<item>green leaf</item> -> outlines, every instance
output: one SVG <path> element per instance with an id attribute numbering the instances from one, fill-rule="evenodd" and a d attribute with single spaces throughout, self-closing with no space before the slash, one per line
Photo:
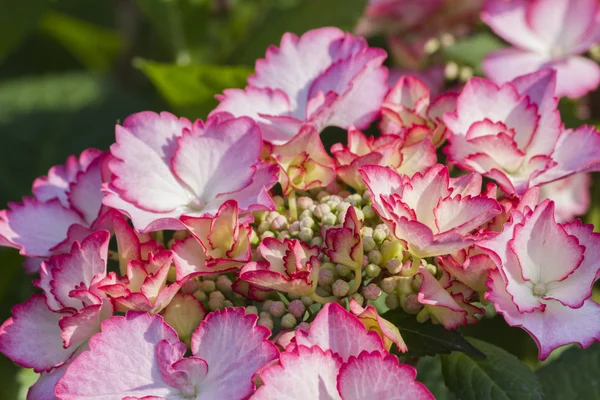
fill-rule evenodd
<path id="1" fill-rule="evenodd" d="M 3 61 L 10 51 L 14 49 L 20 42 L 24 38 L 38 26 L 38 23 L 47 5 L 47 1 L 43 0 L 32 0 L 28 1 L 20 0 L 0 0 L 0 62 Z"/>
<path id="2" fill-rule="evenodd" d="M 447 387 L 461 400 L 542 400 L 542 389 L 534 373 L 514 356 L 502 349 L 482 341 L 470 338 L 469 341 L 486 355 L 487 359 L 474 358 L 466 354 L 457 353 L 441 356 L 442 364 L 442 370 Z"/>
<path id="3" fill-rule="evenodd" d="M 250 68 L 237 66 L 199 65 L 179 65 L 165 64 L 138 59 L 135 63 L 136 67 L 142 70 L 158 90 L 169 103 L 179 113 L 192 118 L 204 118 L 218 103 L 214 96 L 221 93 L 225 88 L 234 88 L 245 87 L 247 77 L 254 71 Z"/>
<path id="4" fill-rule="evenodd" d="M 41 30 L 53 38 L 62 45 L 75 57 L 84 65 L 92 69 L 107 69 L 111 67 L 121 48 L 120 38 L 117 32 L 91 24 L 83 20 L 78 19 L 65 14 L 50 11 L 45 14 L 40 26 Z"/>
<path id="5" fill-rule="evenodd" d="M 575 399 L 596 400 L 600 400 L 600 343 L 596 343 L 587 349 L 582 349 L 578 347 L 574 347 L 567 350 L 562 354 L 559 359 L 539 369 L 536 373 L 542 386 L 544 394 L 544 400 L 554 400 Z"/>
<path id="6" fill-rule="evenodd" d="M 363 12 L 367 0 L 303 0 L 294 2 L 292 6 L 282 7 L 272 7 L 265 15 L 263 19 L 239 46 L 233 54 L 232 60 L 239 64 L 254 65 L 255 59 L 264 58 L 265 52 L 269 45 L 279 45 L 282 35 L 287 32 L 301 34 L 309 30 L 326 26 L 335 26 L 351 32 Z"/>
<path id="7" fill-rule="evenodd" d="M 435 325 L 428 321 L 424 323 L 419 323 L 414 316 L 395 309 L 381 316 L 399 328 L 401 334 L 408 348 L 408 352 L 402 354 L 408 356 L 419 356 L 442 354 L 448 354 L 453 351 L 464 352 L 476 357 L 485 357 L 485 355 L 472 345 L 457 331 L 452 331 L 446 330 L 442 325 Z"/>
<path id="8" fill-rule="evenodd" d="M 476 74 L 481 75 L 483 71 L 481 65 L 484 58 L 488 53 L 505 47 L 502 41 L 492 34 L 487 32 L 481 32 L 459 41 L 452 45 L 442 49 L 442 53 L 445 59 L 457 62 L 458 64 L 471 66 Z"/>
<path id="9" fill-rule="evenodd" d="M 436 400 L 457 400 L 456 396 L 446 387 L 443 376 L 440 356 L 434 357 L 424 357 L 420 358 L 416 368 L 417 368 L 417 380 L 425 384 L 430 391 L 434 396 Z"/>
<path id="10" fill-rule="evenodd" d="M 31 369 L 27 369 L 23 368 L 18 371 L 17 377 L 17 381 L 19 385 L 19 392 L 17 396 L 17 400 L 26 400 L 28 390 L 37 380 L 40 375 L 36 373 Z"/>

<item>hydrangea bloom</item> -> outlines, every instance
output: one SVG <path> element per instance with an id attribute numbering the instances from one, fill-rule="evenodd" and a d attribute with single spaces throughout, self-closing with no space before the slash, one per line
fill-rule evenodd
<path id="1" fill-rule="evenodd" d="M 381 49 L 369 48 L 365 40 L 343 32 L 336 28 L 322 28 L 307 32 L 299 38 L 295 35 L 288 33 L 283 36 L 280 47 L 269 47 L 265 59 L 256 61 L 256 74 L 248 78 L 249 86 L 244 90 L 228 89 L 219 97 L 220 103 L 212 114 L 226 112 L 236 116 L 249 116 L 260 124 L 265 140 L 275 144 L 282 144 L 293 138 L 305 124 L 310 124 L 320 131 L 327 126 L 338 126 L 344 128 L 353 125 L 360 129 L 365 128 L 379 113 L 380 104 L 388 89 L 386 82 L 388 71 L 382 64 L 387 54 Z"/>
<path id="2" fill-rule="evenodd" d="M 588 211 L 591 201 L 590 197 L 591 177 L 588 173 L 573 174 L 566 178 L 542 185 L 540 188 L 540 200 L 549 199 L 554 201 L 556 217 L 557 221 L 562 223 L 572 221 L 575 217 L 583 215 Z"/>
<path id="3" fill-rule="evenodd" d="M 178 217 L 185 216 L 199 217 L 216 213 L 223 202 L 231 199 L 236 200 L 243 211 L 272 208 L 273 204 L 266 192 L 276 181 L 276 167 L 270 166 L 259 160 L 262 147 L 262 139 L 259 127 L 248 118 L 231 118 L 224 115 L 209 118 L 204 125 L 200 120 L 193 123 L 184 118 L 180 119 L 169 113 L 142 112 L 128 117 L 121 126 L 116 127 L 117 143 L 111 147 L 112 158 L 107 166 L 114 175 L 112 181 L 104 187 L 106 205 L 119 210 L 128 215 L 138 231 L 152 231 L 164 229 L 184 229 Z"/>
<path id="4" fill-rule="evenodd" d="M 551 351 L 562 345 L 575 342 L 585 347 L 600 339 L 600 306 L 590 298 L 594 282 L 600 275 L 599 253 L 600 249 L 600 234 L 594 233 L 592 225 L 583 225 L 578 221 L 562 225 L 555 222 L 554 204 L 546 199 L 533 211 L 522 213 L 516 210 L 511 213 L 511 218 L 500 235 L 491 240 L 480 242 L 479 246 L 487 250 L 499 269 L 490 272 L 489 291 L 485 297 L 495 304 L 496 309 L 510 325 L 521 327 L 530 333 L 538 345 L 541 360 L 547 358 Z"/>
<path id="5" fill-rule="evenodd" d="M 597 0 L 539 0 L 535 1 L 521 0 L 506 1 L 502 0 L 488 0 L 481 18 L 500 36 L 515 47 L 497 51 L 487 56 L 482 65 L 487 76 L 497 83 L 504 83 L 524 74 L 531 73 L 543 68 L 549 67 L 557 70 L 557 81 L 556 94 L 560 96 L 579 97 L 596 88 L 600 83 L 600 68 L 596 62 L 580 56 L 594 44 L 600 42 L 600 12 Z"/>
<path id="6" fill-rule="evenodd" d="M 151 316 L 144 313 L 130 312 L 124 317 L 114 317 L 102 323 L 102 331 L 90 340 L 90 350 L 82 354 L 71 364 L 66 373 L 56 386 L 56 394 L 60 400 L 72 400 L 92 397 L 105 400 L 115 400 L 125 398 L 158 398 L 181 399 L 185 398 L 204 399 L 243 399 L 253 392 L 254 385 L 251 378 L 258 369 L 278 357 L 278 352 L 275 346 L 266 340 L 269 334 L 268 329 L 255 325 L 257 316 L 247 315 L 240 309 L 227 309 L 209 314 L 192 335 L 191 345 L 192 357 L 184 357 L 186 345 L 178 340 L 177 333 L 158 316 Z"/>
<path id="7" fill-rule="evenodd" d="M 83 152 L 79 157 L 70 156 L 65 165 L 53 166 L 46 176 L 36 179 L 33 185 L 34 198 L 24 198 L 22 203 L 9 203 L 9 209 L 0 211 L 0 245 L 13 247 L 19 249 L 21 254 L 32 257 L 26 265 L 31 272 L 38 271 L 40 260 L 67 251 L 75 240 L 81 240 L 92 231 L 103 227 L 105 221 L 99 218 L 102 210 L 102 195 L 99 190 L 102 183 L 102 167 L 105 156 L 100 150 L 90 149 Z"/>
<path id="8" fill-rule="evenodd" d="M 600 133 L 592 127 L 582 127 L 575 130 L 563 129 L 557 109 L 557 100 L 554 96 L 556 74 L 551 70 L 543 70 L 516 79 L 501 86 L 480 78 L 472 78 L 467 84 L 458 99 L 456 112 L 446 114 L 444 120 L 451 133 L 448 146 L 445 150 L 451 161 L 465 169 L 481 173 L 497 181 L 505 192 L 521 195 L 530 187 L 553 181 L 578 172 L 596 170 L 600 165 Z"/>
<path id="9" fill-rule="evenodd" d="M 482 224 L 501 212 L 500 207 L 495 200 L 481 195 L 481 177 L 473 174 L 456 179 L 449 179 L 447 167 L 436 165 L 423 174 L 416 174 L 409 179 L 388 168 L 376 166 L 366 166 L 361 168 L 361 173 L 372 195 L 374 209 L 387 224 L 395 236 L 413 256 L 421 258 L 447 254 L 466 247 L 482 237 L 471 234 Z"/>

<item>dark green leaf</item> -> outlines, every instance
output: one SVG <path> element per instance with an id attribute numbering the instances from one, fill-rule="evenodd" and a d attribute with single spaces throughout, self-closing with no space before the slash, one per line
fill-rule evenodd
<path id="1" fill-rule="evenodd" d="M 422 357 L 417 364 L 417 380 L 425 384 L 430 391 L 434 396 L 436 400 L 457 400 L 456 396 L 448 389 L 444 381 L 444 377 L 443 376 L 440 356 L 434 357 Z"/>
<path id="2" fill-rule="evenodd" d="M 405 342 L 408 348 L 408 352 L 402 355 L 421 357 L 419 356 L 442 354 L 448 354 L 453 351 L 457 351 L 467 353 L 476 357 L 486 357 L 478 349 L 473 346 L 457 331 L 452 331 L 446 330 L 442 325 L 435 325 L 431 322 L 419 323 L 414 316 L 395 309 L 381 316 L 388 320 L 398 327 Z"/>
<path id="3" fill-rule="evenodd" d="M 4 59 L 9 52 L 28 34 L 36 28 L 41 17 L 47 5 L 47 1 L 43 0 L 32 0 L 28 1 L 22 0 L 0 0 L 0 62 Z"/>
<path id="4" fill-rule="evenodd" d="M 505 47 L 501 40 L 491 33 L 486 32 L 482 32 L 459 41 L 453 45 L 442 49 L 442 55 L 448 60 L 457 62 L 458 64 L 471 66 L 476 74 L 482 75 L 481 63 L 485 56 L 491 52 Z"/>
<path id="5" fill-rule="evenodd" d="M 269 45 L 278 45 L 283 34 L 287 32 L 301 34 L 309 30 L 326 26 L 335 26 L 348 31 L 352 31 L 359 18 L 363 13 L 366 2 L 365 0 L 302 0 L 289 7 L 273 7 L 267 12 L 259 25 L 248 35 L 246 40 L 238 46 L 238 51 L 233 53 L 232 60 L 239 64 L 254 65 L 255 59 L 264 58 L 265 52 Z"/>
<path id="6" fill-rule="evenodd" d="M 447 387 L 461 400 L 542 400 L 542 389 L 534 373 L 514 356 L 504 350 L 482 341 L 470 338 L 469 341 L 486 355 L 488 359 L 475 358 L 463 353 L 457 353 L 441 356 L 442 364 L 442 370 Z"/>
<path id="7" fill-rule="evenodd" d="M 254 71 L 246 67 L 207 65 L 187 65 L 183 66 L 159 63 L 138 59 L 135 64 L 141 69 L 164 97 L 179 113 L 192 118 L 205 117 L 217 104 L 214 96 L 221 93 L 225 88 L 236 88 L 246 86 L 246 78 Z"/>
<path id="8" fill-rule="evenodd" d="M 536 373 L 542 386 L 545 400 L 560 400 L 571 399 L 600 400 L 600 343 L 596 343 L 588 349 L 583 349 L 576 347 L 567 350 L 561 355 L 559 359 L 539 369 Z"/>

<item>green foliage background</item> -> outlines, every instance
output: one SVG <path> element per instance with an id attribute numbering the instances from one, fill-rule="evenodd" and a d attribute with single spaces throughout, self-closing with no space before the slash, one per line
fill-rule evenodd
<path id="1" fill-rule="evenodd" d="M 132 113 L 143 110 L 167 110 L 192 118 L 203 118 L 216 104 L 214 95 L 229 87 L 242 87 L 257 58 L 263 57 L 267 46 L 278 43 L 284 32 L 302 33 L 310 29 L 330 25 L 351 31 L 365 7 L 364 0 L 0 0 L 0 209 L 30 193 L 32 181 L 54 165 L 63 163 L 67 156 L 89 147 L 107 149 L 114 139 L 114 125 Z M 520 363 L 515 356 L 536 368 L 536 351 L 532 341 L 524 332 L 509 327 L 499 318 L 494 317 L 462 332 L 486 341 L 471 341 L 473 346 L 489 356 L 484 362 L 475 354 L 454 353 L 434 358 L 421 358 L 418 364 L 419 376 L 439 398 L 509 399 L 524 398 L 541 398 L 542 387 L 547 399 L 597 398 L 600 391 L 600 353 L 597 345 L 590 351 L 568 350 L 558 362 L 542 367 L 536 375 Z M 26 300 L 33 291 L 30 277 L 23 272 L 21 256 L 15 251 L 1 248 L 0 253 L 0 321 L 9 318 L 11 306 Z M 445 59 L 478 68 L 481 58 L 489 51 L 503 45 L 499 40 L 485 32 L 444 50 Z M 0 356 L 0 399 L 24 398 L 26 389 L 36 378 L 30 372 L 22 372 L 7 359 Z M 568 102 L 562 105 L 566 118 L 574 124 L 581 123 L 574 115 L 574 105 Z M 512 374 L 519 372 L 520 391 L 511 392 L 503 382 L 515 383 Z M 457 391 L 458 382 L 473 389 L 468 392 Z M 591 214 L 592 220 L 600 216 L 595 207 Z M 586 392 L 591 380 L 597 390 Z M 583 366 L 588 371 L 586 376 L 577 372 Z M 454 337 L 443 338 L 452 343 Z M 343 134 L 333 141 L 343 140 Z"/>

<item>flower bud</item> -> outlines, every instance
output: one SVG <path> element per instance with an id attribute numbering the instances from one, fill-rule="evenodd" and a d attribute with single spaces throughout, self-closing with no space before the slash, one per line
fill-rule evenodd
<path id="1" fill-rule="evenodd" d="M 253 229 L 252 229 L 250 238 L 250 242 L 252 246 L 256 246 L 260 243 L 260 239 L 255 230 Z"/>
<path id="2" fill-rule="evenodd" d="M 346 266 L 342 264 L 336 264 L 336 270 L 337 274 L 341 277 L 345 277 L 346 276 L 350 273 L 350 269 Z"/>
<path id="3" fill-rule="evenodd" d="M 332 288 L 332 292 L 334 296 L 341 297 L 345 296 L 348 292 L 350 288 L 349 284 L 346 281 L 339 279 L 333 283 Z"/>
<path id="4" fill-rule="evenodd" d="M 209 293 L 213 292 L 216 290 L 216 286 L 214 281 L 208 280 L 205 280 L 201 281 L 201 287 L 204 292 Z"/>
<path id="5" fill-rule="evenodd" d="M 368 238 L 366 237 L 372 238 L 373 230 L 373 228 L 367 226 L 363 226 L 361 229 L 361 236 L 364 238 Z"/>
<path id="6" fill-rule="evenodd" d="M 233 303 L 229 300 L 225 300 L 224 303 L 224 308 L 228 308 L 233 307 Z"/>
<path id="7" fill-rule="evenodd" d="M 305 306 L 308 307 L 313 304 L 313 301 L 311 297 L 309 296 L 302 296 L 300 299 Z"/>
<path id="8" fill-rule="evenodd" d="M 323 225 L 331 225 L 331 226 L 335 225 L 337 220 L 337 216 L 331 212 L 325 215 L 324 215 L 321 221 Z"/>
<path id="9" fill-rule="evenodd" d="M 334 281 L 334 275 L 332 271 L 327 269 L 320 269 L 319 272 L 318 281 L 319 285 L 324 286 L 331 285 Z"/>
<path id="10" fill-rule="evenodd" d="M 365 270 L 367 277 L 371 278 L 375 278 L 376 277 L 380 274 L 381 270 L 381 269 L 378 265 L 374 264 L 368 264 L 365 269 Z"/>
<path id="11" fill-rule="evenodd" d="M 302 211 L 299 216 L 298 219 L 301 220 L 305 218 L 312 218 L 313 216 L 313 215 L 312 211 L 311 211 L 307 209 L 307 210 Z"/>
<path id="12" fill-rule="evenodd" d="M 282 241 L 286 239 L 291 239 L 291 235 L 290 235 L 289 231 L 284 230 L 277 235 L 277 239 L 280 241 Z"/>
<path id="13" fill-rule="evenodd" d="M 381 288 L 374 283 L 372 283 L 363 288 L 363 296 L 368 300 L 376 300 L 380 296 L 382 292 Z"/>
<path id="14" fill-rule="evenodd" d="M 194 291 L 194 296 L 198 301 L 203 302 L 207 299 L 207 295 L 206 294 L 203 290 L 200 289 L 195 292 Z"/>
<path id="15" fill-rule="evenodd" d="M 263 302 L 262 311 L 264 311 L 270 313 L 270 309 L 273 303 L 273 300 L 267 300 Z"/>
<path id="16" fill-rule="evenodd" d="M 271 314 L 269 312 L 265 311 L 261 311 L 259 314 L 259 317 L 262 318 L 271 318 Z"/>
<path id="17" fill-rule="evenodd" d="M 288 231 L 289 231 L 291 236 L 294 237 L 298 235 L 300 231 L 300 223 L 297 221 L 293 221 L 289 226 Z"/>
<path id="18" fill-rule="evenodd" d="M 273 321 L 271 317 L 260 317 L 257 322 L 257 325 L 263 326 L 270 330 L 271 332 L 273 329 Z"/>
<path id="19" fill-rule="evenodd" d="M 322 237 L 318 236 L 317 237 L 313 237 L 313 238 L 309 243 L 312 248 L 312 246 L 316 246 L 318 247 L 322 246 L 323 242 L 323 241 Z"/>
<path id="20" fill-rule="evenodd" d="M 365 219 L 364 215 L 362 211 L 363 210 L 357 209 L 359 208 L 354 207 L 356 216 L 358 221 L 364 221 Z"/>
<path id="21" fill-rule="evenodd" d="M 300 240 L 304 241 L 305 242 L 309 242 L 312 240 L 314 233 L 312 229 L 308 228 L 305 227 L 300 230 L 299 236 Z"/>
<path id="22" fill-rule="evenodd" d="M 314 204 L 314 203 L 313 199 L 309 197 L 305 196 L 304 196 L 297 198 L 297 207 L 302 210 L 305 210 L 310 208 L 308 207 Z"/>
<path id="23" fill-rule="evenodd" d="M 323 190 L 322 190 L 316 196 L 319 201 L 319 202 L 323 202 L 323 200 L 326 196 L 328 201 L 330 195 L 327 191 Z"/>
<path id="24" fill-rule="evenodd" d="M 170 282 L 174 282 L 177 280 L 176 273 L 176 268 L 172 266 L 173 267 L 170 267 L 167 277 L 167 281 Z"/>
<path id="25" fill-rule="evenodd" d="M 363 304 L 365 299 L 364 298 L 359 292 L 355 292 L 352 296 L 352 298 L 360 304 L 362 305 Z"/>
<path id="26" fill-rule="evenodd" d="M 271 223 L 279 216 L 282 215 L 275 211 L 270 211 L 265 219 L 266 222 Z"/>
<path id="27" fill-rule="evenodd" d="M 410 314 L 416 314 L 420 312 L 423 308 L 423 306 L 418 300 L 418 298 L 416 294 L 412 294 L 408 296 L 407 297 L 403 307 L 404 311 L 405 311 Z"/>
<path id="28" fill-rule="evenodd" d="M 246 311 L 246 314 L 249 315 L 258 315 L 258 311 L 257 307 L 253 306 L 247 306 L 245 307 Z"/>
<path id="29" fill-rule="evenodd" d="M 187 294 L 193 293 L 197 290 L 198 290 L 200 285 L 199 285 L 198 281 L 194 279 L 190 279 L 183 284 L 181 288 L 181 292 Z"/>
<path id="30" fill-rule="evenodd" d="M 288 310 L 291 314 L 297 318 L 301 318 L 304 314 L 306 310 L 306 308 L 304 304 L 303 304 L 301 300 L 294 300 L 290 302 L 288 306 Z"/>
<path id="31" fill-rule="evenodd" d="M 270 222 L 264 221 L 259 224 L 258 229 L 257 229 L 259 234 L 261 234 L 267 231 L 271 228 L 271 226 Z"/>
<path id="32" fill-rule="evenodd" d="M 205 316 L 205 312 L 201 303 L 192 296 L 188 294 L 177 293 L 173 298 L 162 314 L 165 321 L 176 331 L 179 336 L 180 340 L 184 341 L 189 347 L 190 340 L 193 333 Z"/>
<path id="33" fill-rule="evenodd" d="M 321 219 L 326 215 L 331 212 L 331 208 L 326 204 L 319 204 L 315 209 L 313 213 L 315 217 Z"/>
<path id="34" fill-rule="evenodd" d="M 385 302 L 386 306 L 392 310 L 396 309 L 400 306 L 400 302 L 398 297 L 395 293 L 391 293 L 386 297 Z"/>
<path id="35" fill-rule="evenodd" d="M 357 193 L 349 195 L 346 199 L 346 201 L 353 205 L 353 206 L 358 207 L 362 204 L 363 200 L 361 195 Z"/>
<path id="36" fill-rule="evenodd" d="M 331 295 L 331 288 L 327 288 L 322 286 L 318 286 L 315 291 L 315 293 L 319 296 L 323 297 L 327 297 Z"/>
<path id="37" fill-rule="evenodd" d="M 316 224 L 314 220 L 309 216 L 307 217 L 305 217 L 300 220 L 300 228 L 302 232 L 302 229 L 307 228 L 313 230 L 316 226 Z"/>
<path id="38" fill-rule="evenodd" d="M 384 241 L 381 246 L 381 250 L 383 258 L 383 262 L 386 262 L 391 259 L 395 258 L 402 259 L 403 257 L 403 248 L 400 242 L 396 240 L 392 241 Z"/>
<path id="39" fill-rule="evenodd" d="M 275 234 L 271 231 L 265 231 L 267 232 L 263 232 L 260 237 L 262 241 L 263 240 L 267 238 L 274 238 L 275 236 Z"/>
<path id="40" fill-rule="evenodd" d="M 285 201 L 283 197 L 279 196 L 273 196 L 272 199 L 275 204 L 277 207 L 286 205 L 285 204 Z"/>
<path id="41" fill-rule="evenodd" d="M 260 210 L 262 211 L 257 211 L 253 213 L 254 218 L 255 222 L 260 223 L 264 221 L 265 221 L 266 217 L 267 216 L 269 212 L 265 210 Z"/>
<path id="42" fill-rule="evenodd" d="M 271 227 L 273 230 L 280 231 L 288 228 L 288 222 L 285 216 L 281 215 L 278 215 L 271 223 Z"/>
<path id="43" fill-rule="evenodd" d="M 216 283 L 216 288 L 223 293 L 228 293 L 232 292 L 232 282 L 228 277 L 224 275 L 221 275 L 217 278 Z"/>
<path id="44" fill-rule="evenodd" d="M 437 267 L 434 265 L 429 263 L 425 265 L 425 268 L 435 277 L 437 273 Z"/>
<path id="45" fill-rule="evenodd" d="M 423 281 L 423 279 L 421 275 L 417 274 L 412 277 L 412 287 L 415 291 L 419 291 Z"/>
<path id="46" fill-rule="evenodd" d="M 373 232 L 373 234 L 372 236 L 376 243 L 381 244 L 383 243 L 387 236 L 387 234 L 385 231 L 376 228 Z"/>
<path id="47" fill-rule="evenodd" d="M 372 206 L 368 205 L 362 208 L 362 210 L 365 220 L 369 220 L 375 218 L 376 216 L 376 214 Z"/>
<path id="48" fill-rule="evenodd" d="M 363 237 L 363 249 L 365 253 L 367 253 L 375 249 L 376 245 L 376 244 L 373 238 L 371 237 Z"/>
<path id="49" fill-rule="evenodd" d="M 282 317 L 281 322 L 281 327 L 285 329 L 290 329 L 295 327 L 297 321 L 293 314 L 287 313 Z"/>
<path id="50" fill-rule="evenodd" d="M 270 312 L 272 316 L 276 317 L 280 317 L 284 315 L 286 309 L 285 304 L 281 301 L 274 301 L 271 306 L 270 308 Z"/>
<path id="51" fill-rule="evenodd" d="M 374 249 L 374 250 L 369 251 L 367 255 L 369 263 L 370 263 L 378 265 L 382 263 L 383 258 L 381 252 L 378 250 Z"/>
<path id="52" fill-rule="evenodd" d="M 371 192 L 368 190 L 366 190 L 362 195 L 363 201 L 370 204 L 371 200 L 371 196 L 372 196 Z"/>
<path id="53" fill-rule="evenodd" d="M 306 331 L 308 331 L 310 327 L 310 324 L 306 322 L 302 322 L 296 327 L 297 331 L 299 329 Z"/>
<path id="54" fill-rule="evenodd" d="M 222 309 L 226 306 L 225 305 L 224 303 L 225 299 L 224 295 L 220 292 L 216 291 L 210 293 L 209 298 L 208 305 L 212 312 L 213 311 Z"/>
<path id="55" fill-rule="evenodd" d="M 383 279 L 380 284 L 382 289 L 384 292 L 389 294 L 395 292 L 395 291 L 397 287 L 398 277 L 389 277 Z"/>
<path id="56" fill-rule="evenodd" d="M 386 269 L 392 274 L 394 275 L 399 274 L 402 268 L 402 261 L 396 258 L 393 258 L 388 260 L 385 264 Z"/>

